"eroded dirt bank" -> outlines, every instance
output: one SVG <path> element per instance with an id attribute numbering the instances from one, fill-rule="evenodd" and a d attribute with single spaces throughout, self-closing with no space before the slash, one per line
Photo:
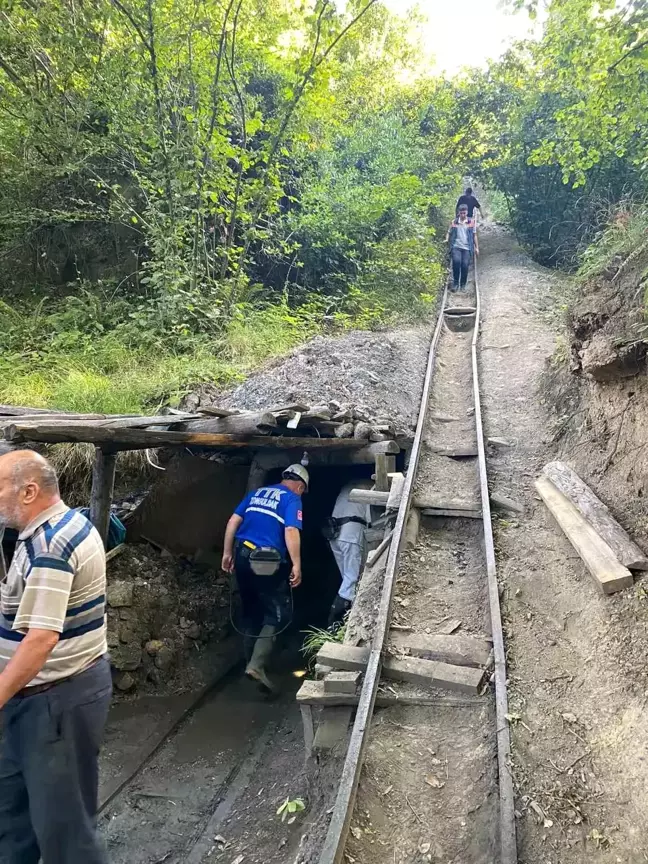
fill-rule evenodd
<path id="1" fill-rule="evenodd" d="M 637 444 L 639 423 L 629 440 L 615 433 L 619 426 L 610 419 L 624 408 L 628 392 L 639 393 L 638 381 L 610 385 L 577 379 L 566 368 L 558 375 L 548 363 L 557 345 L 565 345 L 565 323 L 556 312 L 570 289 L 566 282 L 532 265 L 507 236 L 496 233 L 484 238 L 480 271 L 484 313 L 481 361 L 486 433 L 511 440 L 512 448 L 490 452 L 490 485 L 525 504 L 524 516 L 495 520 L 508 649 L 514 772 L 517 791 L 519 857 L 521 864 L 582 864 L 601 861 L 634 864 L 648 860 L 648 787 L 645 648 L 648 611 L 643 584 L 611 598 L 599 595 L 583 565 L 534 492 L 533 481 L 544 463 L 559 456 L 571 463 L 615 511 L 628 530 L 638 529 L 636 491 L 642 473 L 624 455 Z"/>

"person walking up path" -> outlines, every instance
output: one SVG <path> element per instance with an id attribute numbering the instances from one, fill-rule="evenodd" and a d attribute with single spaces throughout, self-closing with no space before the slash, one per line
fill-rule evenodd
<path id="1" fill-rule="evenodd" d="M 87 517 L 67 507 L 60 497 L 56 473 L 46 459 L 32 451 L 19 450 L 0 456 L 0 521 L 19 531 L 18 542 L 8 574 L 0 584 L 0 702 L 4 723 L 0 763 L 0 863 L 14 864 L 108 864 L 97 835 L 98 757 L 112 692 L 112 683 L 107 651 L 105 611 L 106 583 L 105 551 L 99 534 Z"/>
<path id="2" fill-rule="evenodd" d="M 458 216 L 451 224 L 446 236 L 446 241 L 449 245 L 452 264 L 453 286 L 454 292 L 466 287 L 469 268 L 473 255 L 479 255 L 478 239 L 474 220 L 468 217 L 468 208 L 466 204 L 461 204 L 459 208 Z"/>

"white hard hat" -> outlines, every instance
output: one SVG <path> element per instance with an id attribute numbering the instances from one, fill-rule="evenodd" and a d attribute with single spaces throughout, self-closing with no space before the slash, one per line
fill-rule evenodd
<path id="1" fill-rule="evenodd" d="M 300 464 L 294 463 L 287 467 L 282 473 L 282 477 L 288 479 L 297 479 L 302 481 L 308 490 L 309 484 L 309 474 L 306 468 Z"/>

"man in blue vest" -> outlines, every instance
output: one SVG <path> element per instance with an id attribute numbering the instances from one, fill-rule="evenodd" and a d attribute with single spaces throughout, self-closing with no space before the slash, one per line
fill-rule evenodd
<path id="1" fill-rule="evenodd" d="M 235 573 L 241 598 L 244 626 L 244 646 L 248 663 L 244 673 L 268 691 L 275 689 L 266 674 L 266 665 L 272 650 L 275 636 L 289 626 L 291 609 L 291 589 L 301 584 L 301 549 L 302 507 L 301 496 L 308 490 L 309 476 L 306 468 L 299 464 L 293 464 L 284 470 L 281 483 L 262 487 L 248 494 L 235 510 L 226 527 L 222 563 L 222 570 Z"/>

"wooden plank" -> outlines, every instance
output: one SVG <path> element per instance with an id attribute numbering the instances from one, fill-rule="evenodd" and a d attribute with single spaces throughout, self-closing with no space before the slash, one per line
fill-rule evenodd
<path id="1" fill-rule="evenodd" d="M 464 666 L 457 666 L 446 663 L 416 658 L 390 658 L 384 660 L 382 665 L 383 673 L 386 677 L 415 684 L 419 686 L 437 687 L 475 694 L 479 692 L 483 678 L 483 670 Z M 325 643 L 317 654 L 317 662 L 326 664 L 336 669 L 365 671 L 369 657 L 369 648 L 341 645 L 337 643 Z"/>
<path id="2" fill-rule="evenodd" d="M 427 696 L 403 694 L 393 694 L 377 693 L 376 707 L 391 707 L 397 705 L 447 707 L 482 707 L 484 702 L 483 698 L 471 696 L 453 697 L 445 695 L 433 696 Z M 325 692 L 323 681 L 305 680 L 296 695 L 297 702 L 301 705 L 314 705 L 323 707 L 338 706 L 357 706 L 359 701 L 359 694 Z"/>
<path id="3" fill-rule="evenodd" d="M 222 418 L 232 416 L 243 412 L 238 409 L 227 409 L 214 406 L 200 406 L 198 410 L 200 413 Z"/>
<path id="4" fill-rule="evenodd" d="M 502 509 L 519 514 L 524 514 L 524 505 L 511 499 L 499 492 L 493 491 L 490 495 L 490 500 L 492 505 L 500 509 Z"/>
<path id="5" fill-rule="evenodd" d="M 477 500 L 469 502 L 459 499 L 452 499 L 445 496 L 426 493 L 422 493 L 415 496 L 413 502 L 413 506 L 420 509 L 464 510 L 472 511 L 477 510 L 481 511 L 481 502 Z"/>
<path id="6" fill-rule="evenodd" d="M 46 408 L 39 408 L 2 404 L 0 407 L 0 415 L 19 416 L 42 414 L 63 414 L 66 412 L 58 412 L 54 409 Z"/>
<path id="7" fill-rule="evenodd" d="M 349 494 L 349 501 L 352 503 L 361 503 L 379 507 L 379 506 L 386 507 L 391 492 L 363 489 L 352 489 Z"/>
<path id="8" fill-rule="evenodd" d="M 485 667 L 489 663 L 492 650 L 491 644 L 483 638 L 464 634 L 452 635 L 406 633 L 401 631 L 391 631 L 390 636 L 391 645 L 395 650 L 406 651 L 415 656 L 461 666 Z"/>
<path id="9" fill-rule="evenodd" d="M 648 558 L 615 519 L 608 508 L 569 466 L 562 462 L 556 461 L 545 465 L 543 472 L 553 484 L 578 510 L 610 548 L 622 565 L 630 569 L 648 570 Z"/>
<path id="10" fill-rule="evenodd" d="M 450 635 L 456 632 L 462 625 L 462 621 L 459 619 L 451 619 L 447 621 L 442 623 L 437 629 L 437 634 L 442 635 Z"/>
<path id="11" fill-rule="evenodd" d="M 418 538 L 420 527 L 420 511 L 413 506 L 410 510 L 405 531 L 405 548 L 410 550 L 415 548 L 418 542 Z"/>
<path id="12" fill-rule="evenodd" d="M 345 441 L 353 441 L 357 443 L 366 445 L 360 449 L 355 451 L 351 451 L 349 459 L 353 463 L 366 464 L 374 461 L 377 454 L 397 455 L 400 451 L 400 447 L 396 441 L 392 440 L 367 444 L 356 439 L 339 439 Z"/>
<path id="13" fill-rule="evenodd" d="M 318 752 L 343 752 L 346 746 L 349 725 L 352 714 L 352 709 L 344 706 L 325 708 L 314 738 L 313 749 Z"/>
<path id="14" fill-rule="evenodd" d="M 391 542 L 393 534 L 390 530 L 386 536 L 385 536 L 376 549 L 369 551 L 367 558 L 367 566 L 369 567 L 373 566 L 378 559 L 382 556 L 385 550 Z"/>
<path id="15" fill-rule="evenodd" d="M 348 693 L 352 694 L 356 692 L 357 686 L 361 679 L 361 673 L 358 671 L 334 671 L 327 674 L 324 678 L 324 686 L 325 692 Z"/>
<path id="16" fill-rule="evenodd" d="M 565 535 L 580 556 L 602 593 L 609 594 L 633 586 L 633 577 L 629 570 L 620 563 L 612 550 L 569 499 L 559 492 L 547 476 L 541 476 L 536 482 L 536 487 L 543 500 Z"/>
<path id="17" fill-rule="evenodd" d="M 171 426 L 191 419 L 200 418 L 200 415 L 184 414 L 180 416 L 174 415 L 136 416 L 100 415 L 81 415 L 65 416 L 53 415 L 31 416 L 21 417 L 19 423 L 23 429 L 38 428 L 44 425 L 55 427 L 76 427 L 83 428 L 87 426 L 98 428 L 107 427 L 113 429 L 144 428 L 155 426 Z M 4 428 L 17 422 L 14 418 L 8 418 L 0 421 L 0 428 Z"/>
<path id="18" fill-rule="evenodd" d="M 399 508 L 405 483 L 405 476 L 401 473 L 397 473 L 390 475 L 392 481 L 389 493 L 389 497 L 386 505 L 386 509 L 396 510 Z"/>
<path id="19" fill-rule="evenodd" d="M 467 518 L 480 519 L 482 518 L 482 514 L 481 510 L 458 510 L 425 508 L 420 511 L 423 516 L 443 518 L 449 517 L 458 518 Z"/>
<path id="20" fill-rule="evenodd" d="M 14 443 L 28 441 L 40 441 L 44 443 L 82 443 L 111 444 L 117 449 L 139 449 L 179 445 L 193 445 L 223 449 L 266 448 L 309 450 L 313 449 L 364 450 L 364 456 L 355 461 L 365 463 L 374 461 L 374 452 L 364 442 L 350 439 L 256 436 L 237 436 L 225 434 L 175 431 L 163 431 L 152 429 L 115 429 L 91 426 L 55 426 L 47 425 L 23 428 L 19 421 L 4 429 L 5 439 Z"/>
<path id="21" fill-rule="evenodd" d="M 429 447 L 432 453 L 452 458 L 457 458 L 474 457 L 478 455 L 477 445 L 472 444 L 466 445 L 433 445 Z"/>
<path id="22" fill-rule="evenodd" d="M 107 452 L 97 447 L 95 453 L 95 459 L 93 469 L 90 509 L 90 519 L 98 531 L 105 546 L 107 541 L 109 527 L 110 511 L 113 496 L 117 453 Z"/>
<path id="23" fill-rule="evenodd" d="M 126 543 L 122 543 L 107 552 L 105 557 L 106 563 L 122 554 L 125 550 L 127 545 Z"/>
<path id="24" fill-rule="evenodd" d="M 305 759 L 308 760 L 312 754 L 314 741 L 314 731 L 312 711 L 311 705 L 302 701 L 300 708 L 302 720 L 304 739 Z"/>
<path id="25" fill-rule="evenodd" d="M 369 657 L 369 648 L 343 644 L 336 642 L 326 642 L 319 650 L 316 657 L 316 663 L 328 666 L 336 670 L 361 671 L 365 668 Z"/>

